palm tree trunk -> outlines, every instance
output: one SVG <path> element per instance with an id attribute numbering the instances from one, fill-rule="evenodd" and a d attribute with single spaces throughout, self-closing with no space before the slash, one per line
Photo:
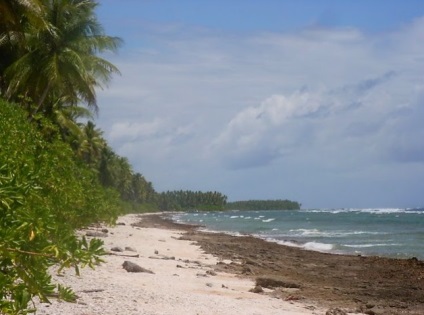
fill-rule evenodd
<path id="1" fill-rule="evenodd" d="M 32 113 L 30 117 L 30 122 L 33 118 L 38 112 L 41 108 L 44 102 L 51 87 L 51 81 L 49 81 L 40 98 L 38 102 L 37 107 Z"/>

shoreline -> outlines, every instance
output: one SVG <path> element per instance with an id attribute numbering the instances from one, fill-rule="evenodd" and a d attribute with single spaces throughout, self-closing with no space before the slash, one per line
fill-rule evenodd
<path id="1" fill-rule="evenodd" d="M 186 234 L 181 238 L 195 242 L 206 252 L 218 257 L 222 260 L 230 260 L 234 262 L 224 266 L 219 266 L 215 269 L 234 273 L 243 278 L 254 280 L 264 276 L 285 281 L 299 286 L 300 290 L 291 297 L 301 301 L 315 303 L 326 308 L 337 307 L 374 314 L 407 314 L 416 315 L 424 313 L 424 262 L 417 259 L 402 259 L 372 256 L 360 256 L 317 252 L 271 242 L 250 236 L 232 236 L 228 234 L 200 231 L 195 226 L 173 222 L 168 214 L 153 214 L 145 218 L 147 225 L 155 225 L 163 228 L 184 230 Z M 280 298 L 288 298 L 287 294 L 281 293 Z"/>
<path id="2" fill-rule="evenodd" d="M 408 231 L 397 231 L 398 234 L 407 235 L 401 239 L 385 230 L 374 230 L 360 229 L 360 223 L 353 229 L 342 227 L 342 231 L 324 228 L 325 227 L 299 227 L 299 222 L 294 223 L 295 227 L 288 227 L 274 226 L 270 227 L 262 226 L 257 230 L 253 230 L 251 225 L 250 220 L 246 220 L 250 226 L 244 231 L 240 221 L 241 218 L 263 221 L 265 216 L 261 216 L 259 211 L 255 210 L 255 214 L 248 212 L 238 214 L 239 210 L 231 210 L 229 211 L 218 212 L 216 220 L 218 225 L 216 229 L 205 226 L 203 221 L 201 211 L 192 212 L 188 210 L 189 217 L 186 217 L 179 212 L 172 213 L 172 219 L 177 223 L 186 223 L 200 226 L 199 231 L 215 233 L 222 233 L 234 236 L 253 236 L 269 242 L 273 242 L 281 245 L 325 253 L 358 256 L 376 256 L 397 259 L 416 259 L 424 261 L 424 253 L 422 245 L 419 241 L 419 235 L 408 235 Z M 272 218 L 263 222 L 270 222 L 276 219 L 285 221 L 285 217 L 279 217 L 279 210 L 266 210 L 266 217 Z M 225 225 L 225 216 L 229 219 L 240 218 L 235 220 L 235 229 Z M 343 211 L 334 210 L 334 212 L 328 211 L 311 211 L 312 214 L 322 212 L 325 216 L 329 213 L 343 213 Z M 393 213 L 390 209 L 382 208 L 378 214 L 389 215 Z M 374 235 L 380 235 L 388 235 L 387 240 L 381 239 L 375 239 Z M 410 246 L 410 240 L 415 236 L 417 245 Z M 423 209 L 419 208 L 420 211 L 413 211 L 413 213 L 424 214 Z M 208 216 L 205 220 L 211 225 L 216 223 L 207 221 L 212 218 Z M 372 211 L 359 211 L 363 213 L 377 213 Z M 226 228 L 222 229 L 219 226 L 223 223 Z M 194 218 L 190 215 L 198 216 L 201 219 Z M 276 212 L 276 218 L 271 212 Z M 302 209 L 308 213 L 308 209 Z M 365 238 L 363 235 L 371 235 Z M 399 212 L 403 215 L 405 212 Z M 214 212 L 206 212 L 210 214 Z"/>
<path id="3" fill-rule="evenodd" d="M 234 237 L 251 237 L 259 239 L 270 243 L 274 243 L 278 245 L 295 248 L 301 250 L 316 252 L 327 254 L 336 255 L 352 256 L 365 257 L 377 257 L 398 260 L 416 260 L 424 262 L 424 256 L 423 258 L 419 256 L 417 257 L 410 255 L 411 256 L 403 255 L 394 255 L 374 254 L 370 254 L 357 251 L 349 251 L 338 249 L 334 249 L 335 245 L 330 243 L 321 243 L 313 241 L 308 242 L 291 239 L 287 239 L 279 240 L 274 238 L 266 237 L 259 235 L 244 233 L 224 231 L 220 231 L 211 229 L 207 229 L 205 226 L 193 224 L 193 227 L 196 227 L 196 231 L 205 233 L 210 234 L 223 234 Z M 333 247 L 330 249 L 320 249 L 320 245 L 327 246 Z M 184 225 L 187 223 L 172 221 L 176 224 Z M 318 246 L 314 247 L 313 244 L 318 244 Z M 313 246 L 308 246 L 311 242 Z M 168 216 L 168 214 L 164 214 L 162 215 Z"/>
<path id="4" fill-rule="evenodd" d="M 104 257 L 105 262 L 93 270 L 87 267 L 80 269 L 81 276 L 76 276 L 73 269 L 64 270 L 59 276 L 54 268 L 51 272 L 52 277 L 56 283 L 71 287 L 78 297 L 75 303 L 64 302 L 56 299 L 51 299 L 51 304 L 35 302 L 38 315 L 61 315 L 65 314 L 82 315 L 214 315 L 218 314 L 223 315 L 244 314 L 248 315 L 271 314 L 300 315 L 323 315 L 327 311 L 308 301 L 286 300 L 272 296 L 273 290 L 265 289 L 265 293 L 257 294 L 249 291 L 255 287 L 254 281 L 246 277 L 240 277 L 229 270 L 220 270 L 216 267 L 230 266 L 233 261 L 222 259 L 206 252 L 193 241 L 185 239 L 188 230 L 193 231 L 193 227 L 165 226 L 163 222 L 170 222 L 161 218 L 159 214 L 151 215 L 130 214 L 119 218 L 115 227 L 99 227 L 78 231 L 81 236 L 91 232 L 99 232 L 103 229 L 109 230 L 103 237 L 104 247 L 110 254 Z M 131 273 L 123 268 L 125 261 L 130 261 L 150 272 Z M 115 251 L 117 246 L 123 251 Z"/>

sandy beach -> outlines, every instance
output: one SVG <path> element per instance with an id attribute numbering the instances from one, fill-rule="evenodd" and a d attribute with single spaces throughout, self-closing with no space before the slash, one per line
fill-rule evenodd
<path id="1" fill-rule="evenodd" d="M 353 314 L 424 314 L 424 263 L 420 261 L 387 259 L 375 257 L 362 257 L 326 254 L 287 247 L 250 237 L 236 237 L 224 234 L 200 232 L 195 227 L 174 223 L 162 215 L 129 215 L 119 218 L 117 227 L 108 227 L 107 237 L 103 238 L 106 250 L 114 254 L 105 256 L 106 262 L 95 269 L 84 268 L 78 278 L 71 269 L 60 276 L 54 275 L 55 281 L 71 286 L 79 297 L 75 304 L 52 300 L 52 304 L 37 304 L 38 314 L 110 315 L 115 314 L 178 314 L 209 315 L 252 314 L 323 315 L 327 313 L 332 315 Z M 131 273 L 122 268 L 124 261 L 130 261 L 151 272 Z M 122 252 L 111 251 L 115 247 L 122 248 Z M 250 292 L 256 287 L 260 292 Z"/>
<path id="2" fill-rule="evenodd" d="M 140 220 L 139 215 L 129 215 L 120 218 L 117 222 L 126 224 L 108 228 L 108 236 L 103 238 L 107 251 L 117 246 L 125 250 L 105 257 L 106 262 L 95 269 L 83 268 L 79 277 L 71 270 L 66 270 L 62 276 L 53 275 L 56 281 L 72 287 L 78 297 L 76 304 L 51 299 L 51 304 L 37 304 L 37 314 L 61 315 L 65 314 L 84 315 L 109 315 L 116 314 L 129 315 L 144 314 L 171 315 L 257 314 L 279 314 L 296 315 L 325 314 L 324 310 L 310 303 L 287 301 L 266 295 L 249 292 L 255 285 L 254 281 L 246 278 L 242 279 L 231 273 L 213 271 L 216 264 L 230 264 L 232 261 L 223 261 L 205 252 L 191 241 L 179 239 L 185 231 L 151 227 L 146 228 L 130 226 Z M 154 273 L 133 273 L 125 271 L 122 266 L 125 261 L 130 261 Z M 125 256 L 139 255 L 139 257 L 129 257 Z"/>
<path id="3" fill-rule="evenodd" d="M 349 255 L 330 254 L 281 245 L 250 236 L 232 236 L 227 234 L 206 232 L 199 228 L 188 225 L 175 224 L 167 215 L 150 215 L 143 218 L 137 225 L 148 227 L 152 226 L 171 229 L 179 229 L 187 232 L 180 238 L 190 240 L 201 246 L 204 251 L 222 260 L 233 261 L 229 264 L 217 264 L 214 270 L 229 272 L 244 278 L 252 279 L 269 288 L 273 291 L 261 293 L 285 300 L 292 300 L 305 304 L 312 303 L 328 309 L 340 309 L 353 313 L 395 315 L 403 314 L 416 315 L 424 315 L 424 262 L 412 257 L 408 259 L 398 259 L 373 256 Z M 290 292 L 293 287 L 298 289 Z"/>

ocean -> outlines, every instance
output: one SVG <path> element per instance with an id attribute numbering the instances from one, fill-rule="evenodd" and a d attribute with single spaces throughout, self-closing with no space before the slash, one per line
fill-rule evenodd
<path id="1" fill-rule="evenodd" d="M 175 214 L 173 219 L 178 222 L 201 225 L 203 230 L 228 233 L 234 235 L 250 235 L 270 241 L 311 250 L 333 253 L 361 255 L 373 255 L 400 258 L 410 258 L 415 257 L 424 261 L 424 208 L 416 209 L 384 208 L 370 209 L 320 209 L 249 211 L 201 212 L 194 212 Z"/>

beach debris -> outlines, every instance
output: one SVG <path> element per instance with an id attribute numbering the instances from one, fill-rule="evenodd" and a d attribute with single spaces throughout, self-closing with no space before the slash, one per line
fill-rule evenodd
<path id="1" fill-rule="evenodd" d="M 80 292 L 87 293 L 93 293 L 102 292 L 106 290 L 104 289 L 93 289 L 89 290 L 83 290 Z"/>
<path id="2" fill-rule="evenodd" d="M 256 285 L 258 285 L 265 288 L 272 289 L 279 287 L 288 288 L 300 288 L 300 285 L 293 283 L 287 282 L 280 280 L 272 278 L 266 277 L 259 277 L 257 278 L 256 279 Z"/>
<path id="3" fill-rule="evenodd" d="M 138 254 L 131 255 L 123 254 L 119 254 L 112 252 L 108 252 L 105 254 L 110 255 L 123 257 L 138 258 L 141 256 Z"/>
<path id="4" fill-rule="evenodd" d="M 159 253 L 157 249 L 156 251 L 155 249 L 154 254 L 158 255 Z"/>
<path id="5" fill-rule="evenodd" d="M 158 256 L 160 257 L 154 256 L 150 256 L 147 258 L 151 259 L 166 260 L 174 260 L 176 259 L 175 256 Z"/>
<path id="6" fill-rule="evenodd" d="M 250 267 L 246 265 L 244 267 L 243 265 L 242 274 L 254 274 L 254 273 Z"/>
<path id="7" fill-rule="evenodd" d="M 128 272 L 138 273 L 140 272 L 154 274 L 154 272 L 145 268 L 142 267 L 132 262 L 128 261 L 124 261 L 123 265 L 122 263 L 123 269 L 124 269 Z"/>
<path id="8" fill-rule="evenodd" d="M 118 252 L 123 252 L 123 249 L 121 247 L 115 246 L 116 247 L 112 247 L 111 250 L 111 251 Z"/>
<path id="9" fill-rule="evenodd" d="M 325 315 L 347 315 L 349 314 L 345 311 L 339 308 L 332 308 L 326 311 Z"/>
<path id="10" fill-rule="evenodd" d="M 372 310 L 371 309 L 375 307 L 375 304 L 371 303 L 366 303 L 365 305 L 361 305 L 358 309 L 358 312 L 368 315 L 375 315 L 376 313 Z"/>
<path id="11" fill-rule="evenodd" d="M 105 237 L 109 236 L 105 233 L 101 232 L 88 231 L 87 233 L 86 231 L 86 236 L 91 237 Z"/>
<path id="12" fill-rule="evenodd" d="M 252 259 L 248 257 L 247 257 L 244 262 L 245 265 L 261 266 L 263 265 L 262 263 L 256 260 Z"/>
<path id="13" fill-rule="evenodd" d="M 295 295 L 290 295 L 286 297 L 285 300 L 286 301 L 295 301 L 299 300 L 304 299 L 304 297 Z"/>
<path id="14" fill-rule="evenodd" d="M 207 274 L 197 273 L 196 276 L 199 277 L 208 277 Z"/>
<path id="15" fill-rule="evenodd" d="M 249 290 L 249 292 L 256 293 L 262 293 L 264 292 L 263 288 L 259 285 L 256 285 L 255 287 Z"/>

